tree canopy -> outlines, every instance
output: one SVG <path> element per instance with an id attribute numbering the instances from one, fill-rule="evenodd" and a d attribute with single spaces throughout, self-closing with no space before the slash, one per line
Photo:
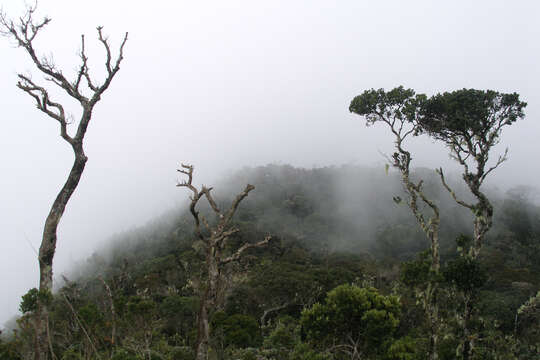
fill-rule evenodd
<path id="1" fill-rule="evenodd" d="M 328 293 L 324 304 L 318 303 L 302 312 L 301 323 L 308 339 L 322 345 L 337 344 L 336 349 L 344 349 L 355 354 L 370 354 L 377 353 L 383 343 L 391 338 L 399 323 L 401 309 L 398 297 L 381 295 L 375 288 L 363 288 L 353 285 L 345 284 L 337 287 Z"/>
<path id="2" fill-rule="evenodd" d="M 403 122 L 407 121 L 413 123 L 415 122 L 418 115 L 418 111 L 427 98 L 425 94 L 416 94 L 413 89 L 405 89 L 402 85 L 387 92 L 383 89 L 373 89 L 364 91 L 361 95 L 355 97 L 352 101 L 349 107 L 349 111 L 366 117 L 369 125 L 383 119 L 387 119 L 391 122 L 399 121 Z"/>
<path id="3" fill-rule="evenodd" d="M 491 90 L 462 89 L 451 92 L 446 92 L 432 96 L 423 103 L 421 109 L 420 123 L 423 131 L 425 131 L 435 138 L 446 142 L 451 145 L 487 145 L 491 146 L 496 144 L 503 126 L 509 125 L 524 117 L 523 109 L 528 105 L 524 102 L 520 101 L 518 93 L 501 93 Z"/>

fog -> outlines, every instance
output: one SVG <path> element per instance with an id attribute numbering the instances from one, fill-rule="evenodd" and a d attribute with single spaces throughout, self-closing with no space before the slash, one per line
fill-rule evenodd
<path id="1" fill-rule="evenodd" d="M 536 138 L 540 132 L 539 48 L 540 26 L 537 21 L 540 5 L 537 1 L 456 1 L 452 2 L 416 1 L 269 1 L 166 1 L 138 2 L 39 0 L 39 14 L 50 16 L 54 20 L 42 31 L 36 45 L 40 54 L 52 54 L 58 67 L 71 77 L 77 68 L 81 34 L 85 33 L 91 69 L 97 76 L 103 75 L 104 53 L 97 42 L 95 27 L 102 24 L 115 52 L 125 31 L 130 33 L 121 70 L 96 107 L 85 142 L 89 163 L 60 224 L 54 267 L 56 276 L 101 245 L 110 235 L 144 223 L 163 212 L 186 201 L 187 193 L 176 188 L 176 168 L 181 161 L 196 165 L 198 183 L 211 184 L 241 166 L 272 163 L 308 167 L 344 164 L 384 165 L 380 152 L 391 152 L 392 138 L 383 126 L 366 128 L 362 119 L 347 112 L 350 100 L 367 88 L 392 88 L 401 84 L 427 94 L 463 88 L 492 89 L 503 92 L 518 92 L 527 105 L 526 119 L 505 130 L 498 152 L 510 147 L 509 160 L 491 176 L 490 185 L 504 189 L 514 184 L 536 185 L 540 170 Z M 29 96 L 15 87 L 17 73 L 31 73 L 43 83 L 24 53 L 9 39 L 1 38 L 0 92 L 2 101 L 0 141 L 0 161 L 2 165 L 0 236 L 0 324 L 16 313 L 21 294 L 39 284 L 35 249 L 39 248 L 44 219 L 71 166 L 72 150 L 60 137 L 57 123 L 38 111 Z M 441 145 L 417 138 L 412 146 L 415 166 L 456 168 Z M 18 17 L 25 7 L 22 1 L 2 0 L 2 8 L 10 17 Z M 76 119 L 77 107 L 71 107 Z"/>

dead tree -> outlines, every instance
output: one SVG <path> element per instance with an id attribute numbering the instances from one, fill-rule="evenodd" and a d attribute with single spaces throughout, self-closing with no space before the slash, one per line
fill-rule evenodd
<path id="1" fill-rule="evenodd" d="M 61 137 L 71 146 L 75 158 L 70 172 L 65 183 L 54 201 L 45 222 L 41 244 L 38 256 L 40 272 L 39 290 L 41 295 L 39 299 L 46 299 L 52 290 L 53 276 L 52 266 L 57 242 L 57 229 L 66 206 L 78 184 L 88 159 L 84 152 L 83 141 L 92 116 L 92 111 L 110 85 L 113 79 L 120 69 L 120 65 L 123 59 L 123 50 L 129 34 L 126 33 L 121 43 L 117 57 L 113 59 L 108 38 L 103 36 L 102 27 L 97 27 L 98 40 L 103 45 L 106 55 L 105 61 L 106 77 L 100 84 L 89 73 L 88 59 L 85 48 L 85 36 L 81 35 L 80 63 L 76 74 L 73 79 L 69 80 L 50 58 L 39 56 L 34 46 L 34 41 L 41 30 L 50 23 L 51 19 L 46 17 L 39 21 L 34 20 L 35 6 L 27 8 L 26 13 L 15 22 L 2 13 L 0 17 L 0 28 L 2 34 L 14 40 L 18 47 L 22 47 L 26 52 L 39 72 L 51 84 L 51 88 L 59 89 L 79 103 L 82 113 L 77 125 L 75 134 L 71 135 L 68 130 L 70 119 L 62 104 L 53 100 L 50 95 L 48 88 L 40 85 L 28 75 L 19 74 L 17 87 L 32 97 L 38 109 L 59 123 Z M 48 306 L 47 301 L 39 300 L 35 320 L 36 336 L 35 359 L 47 359 L 49 351 L 48 346 Z"/>
<path id="2" fill-rule="evenodd" d="M 187 180 L 178 183 L 177 186 L 188 188 L 192 193 L 190 207 L 190 212 L 195 221 L 195 236 L 203 245 L 205 256 L 204 269 L 206 273 L 205 278 L 200 280 L 200 304 L 198 318 L 198 334 L 196 344 L 196 360 L 208 360 L 210 334 L 209 319 L 212 311 L 219 305 L 220 297 L 224 290 L 224 269 L 227 264 L 238 261 L 247 249 L 264 246 L 271 240 L 271 236 L 266 236 L 264 240 L 256 243 L 246 243 L 227 256 L 227 245 L 229 238 L 240 231 L 232 225 L 232 219 L 239 205 L 255 187 L 249 183 L 243 191 L 236 196 L 228 210 L 224 211 L 220 210 L 211 193 L 213 188 L 202 186 L 200 190 L 193 185 L 193 166 L 181 164 L 181 169 L 176 170 L 187 176 Z M 210 223 L 196 208 L 201 197 L 205 197 L 216 217 L 216 224 Z M 202 228 L 201 223 L 206 228 Z"/>
<path id="3" fill-rule="evenodd" d="M 392 166 L 400 172 L 403 186 L 407 196 L 406 203 L 415 217 L 420 227 L 426 235 L 430 243 L 431 267 L 432 275 L 438 275 L 440 268 L 439 243 L 440 211 L 435 202 L 427 197 L 422 189 L 423 180 L 416 181 L 411 180 L 410 173 L 411 153 L 405 149 L 403 144 L 407 138 L 417 134 L 419 130 L 417 118 L 422 104 L 426 97 L 420 94 L 416 95 L 412 89 L 406 89 L 399 87 L 387 92 L 382 89 L 377 90 L 371 89 L 354 98 L 350 106 L 350 111 L 365 117 L 368 125 L 380 122 L 388 126 L 394 137 L 396 152 L 388 159 Z M 438 283 L 431 275 L 432 280 L 427 284 L 426 289 L 419 294 L 428 317 L 431 333 L 429 359 L 437 359 L 438 336 L 439 330 L 439 320 L 437 298 Z M 419 200 L 429 209 L 430 215 L 426 216 L 419 205 Z M 400 197 L 393 197 L 396 203 L 402 202 Z"/>

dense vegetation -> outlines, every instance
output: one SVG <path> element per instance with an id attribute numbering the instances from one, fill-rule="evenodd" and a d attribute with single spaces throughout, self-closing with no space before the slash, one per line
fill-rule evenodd
<path id="1" fill-rule="evenodd" d="M 245 184 L 252 183 L 256 188 L 242 204 L 234 219 L 239 230 L 227 245 L 232 248 L 246 242 L 256 242 L 271 233 L 273 239 L 268 246 L 250 250 L 240 261 L 229 264 L 225 272 L 227 285 L 223 300 L 211 315 L 211 359 L 424 359 L 428 346 L 428 325 L 421 305 L 423 290 L 431 276 L 427 240 L 406 205 L 395 200 L 404 196 L 398 175 L 384 170 L 347 166 L 306 170 L 285 166 L 269 166 L 243 169 L 216 187 L 216 200 L 225 207 Z M 176 209 L 145 226 L 114 237 L 108 248 L 97 252 L 69 277 L 52 297 L 40 300 L 50 303 L 50 345 L 58 359 L 193 359 L 201 278 L 205 277 L 201 247 L 194 239 L 192 219 L 186 209 Z M 488 193 L 495 209 L 493 225 L 478 261 L 462 256 L 471 245 L 472 218 L 442 187 L 436 173 L 418 168 L 412 175 L 424 178 L 424 190 L 439 206 L 441 213 L 441 271 L 436 280 L 441 289 L 441 315 L 443 322 L 439 353 L 440 359 L 455 359 L 459 349 L 461 311 L 465 301 L 474 302 L 471 327 L 476 345 L 474 357 L 480 359 L 536 359 L 540 350 L 540 207 L 533 202 L 531 189 L 515 188 L 502 195 L 493 190 Z M 16 330 L 1 339 L 0 354 L 1 359 L 27 359 L 32 352 L 33 327 L 31 321 L 38 297 L 46 296 L 33 288 L 22 298 Z M 449 181 L 457 192 L 464 195 L 467 191 L 450 177 Z"/>

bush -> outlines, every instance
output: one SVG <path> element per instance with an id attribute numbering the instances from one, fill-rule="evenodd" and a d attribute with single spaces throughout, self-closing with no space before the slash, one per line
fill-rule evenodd
<path id="1" fill-rule="evenodd" d="M 322 349 L 338 344 L 343 345 L 350 345 L 351 339 L 356 342 L 355 346 L 359 352 L 366 354 L 375 354 L 380 353 L 383 347 L 391 338 L 399 323 L 400 307 L 397 297 L 380 295 L 375 288 L 362 288 L 352 285 L 340 285 L 328 293 L 324 304 L 317 303 L 313 307 L 302 312 L 301 322 L 302 328 L 305 332 L 308 340 Z"/>

